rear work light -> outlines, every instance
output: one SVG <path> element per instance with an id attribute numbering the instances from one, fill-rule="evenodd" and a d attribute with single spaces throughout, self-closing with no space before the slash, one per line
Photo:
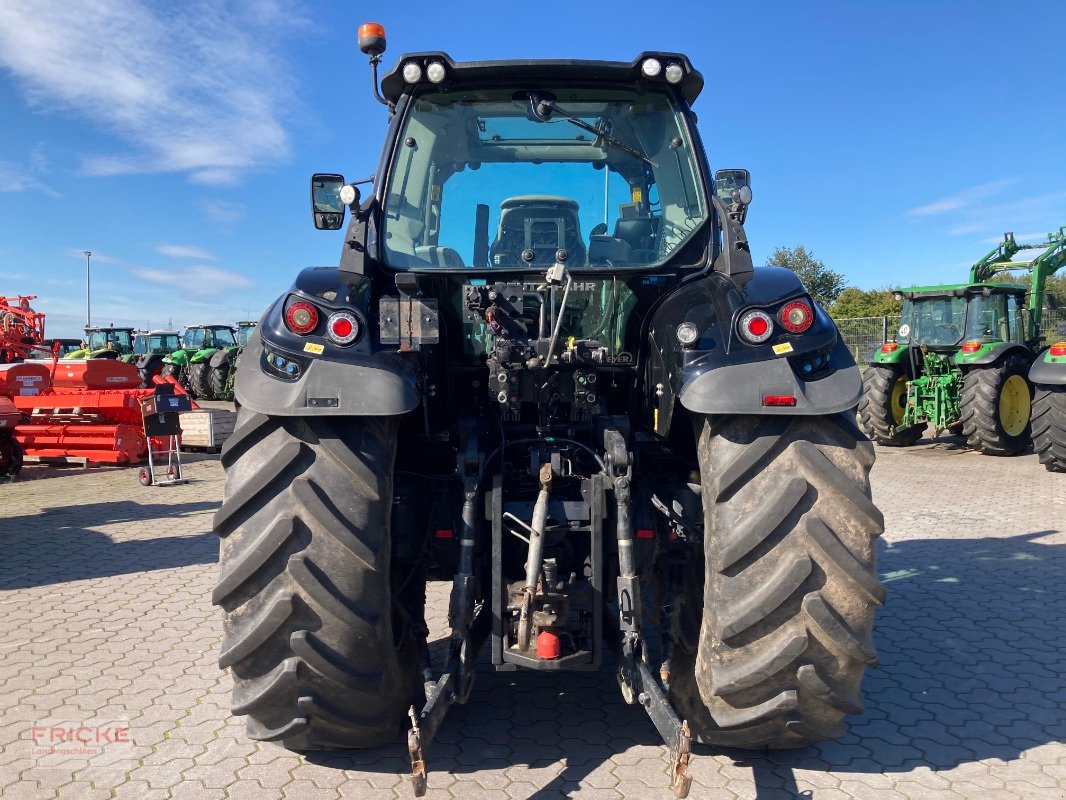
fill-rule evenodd
<path id="1" fill-rule="evenodd" d="M 896 351 L 899 347 L 898 343 L 894 342 L 887 342 L 881 346 L 880 351 L 882 353 L 888 354 Z"/>
<path id="2" fill-rule="evenodd" d="M 783 327 L 790 332 L 797 334 L 802 333 L 809 329 L 813 323 L 814 316 L 813 309 L 804 301 L 797 300 L 788 303 L 780 310 L 778 317 Z"/>
<path id="3" fill-rule="evenodd" d="M 743 314 L 738 323 L 738 332 L 745 341 L 754 344 L 765 342 L 773 333 L 773 322 L 769 315 L 762 311 L 752 310 Z"/>
<path id="4" fill-rule="evenodd" d="M 1066 342 L 1057 342 L 1050 347 L 1050 355 L 1055 357 L 1066 356 Z"/>
<path id="5" fill-rule="evenodd" d="M 305 301 L 297 301 L 290 305 L 285 314 L 285 322 L 291 331 L 300 335 L 305 335 L 314 330 L 318 323 L 319 317 L 318 311 L 312 304 Z"/>
<path id="6" fill-rule="evenodd" d="M 797 403 L 796 397 L 792 395 L 764 395 L 762 399 L 763 406 L 778 407 L 794 407 Z"/>
<path id="7" fill-rule="evenodd" d="M 968 341 L 962 345 L 961 350 L 964 353 L 970 354 L 978 352 L 982 348 L 982 343 L 978 341 Z"/>
<path id="8" fill-rule="evenodd" d="M 330 340 L 339 345 L 349 345 L 358 338 L 360 331 L 359 321 L 353 314 L 346 312 L 336 312 L 329 317 L 327 323 L 327 333 Z"/>

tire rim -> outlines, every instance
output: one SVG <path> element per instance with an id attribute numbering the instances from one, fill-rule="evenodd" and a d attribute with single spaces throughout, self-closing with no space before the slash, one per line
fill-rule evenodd
<path id="1" fill-rule="evenodd" d="M 901 424 L 904 418 L 906 409 L 907 388 L 908 380 L 906 375 L 900 375 L 894 383 L 890 395 L 890 401 L 891 413 L 894 421 L 897 425 Z"/>
<path id="2" fill-rule="evenodd" d="M 1001 389 L 999 399 L 999 417 L 1001 426 L 1006 434 L 1010 436 L 1017 436 L 1023 432 L 1030 419 L 1031 403 L 1028 386 L 1022 375 L 1015 374 L 1008 377 L 1004 382 Z"/>

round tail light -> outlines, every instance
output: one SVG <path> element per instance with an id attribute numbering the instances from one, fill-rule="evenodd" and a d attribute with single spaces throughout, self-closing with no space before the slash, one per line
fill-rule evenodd
<path id="1" fill-rule="evenodd" d="M 805 332 L 813 323 L 814 316 L 813 309 L 805 302 L 797 300 L 786 304 L 779 312 L 779 319 L 783 327 L 790 332 L 797 334 Z"/>
<path id="2" fill-rule="evenodd" d="M 766 341 L 773 333 L 773 322 L 769 315 L 762 311 L 752 310 L 742 315 L 738 324 L 738 330 L 742 338 L 749 343 L 758 344 Z"/>
<path id="3" fill-rule="evenodd" d="M 318 311 L 312 304 L 305 301 L 298 301 L 291 304 L 285 312 L 285 322 L 291 331 L 300 335 L 305 335 L 314 330 L 318 323 L 319 317 Z"/>
<path id="4" fill-rule="evenodd" d="M 339 345 L 349 345 L 358 338 L 360 331 L 359 321 L 353 314 L 346 312 L 336 312 L 329 317 L 327 323 L 327 333 L 330 340 Z"/>

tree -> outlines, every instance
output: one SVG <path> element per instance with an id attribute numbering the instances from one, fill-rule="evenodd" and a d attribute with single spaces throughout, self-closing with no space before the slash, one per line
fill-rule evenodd
<path id="1" fill-rule="evenodd" d="M 848 287 L 841 292 L 829 309 L 831 316 L 836 319 L 867 317 L 895 316 L 900 314 L 902 306 L 902 299 L 895 299 L 895 288 L 863 290 L 856 287 Z"/>
<path id="2" fill-rule="evenodd" d="M 778 266 L 787 268 L 796 273 L 812 297 L 825 308 L 829 307 L 845 288 L 846 280 L 843 275 L 827 267 L 802 245 L 798 245 L 794 248 L 782 247 L 776 248 L 766 262 L 766 266 Z"/>

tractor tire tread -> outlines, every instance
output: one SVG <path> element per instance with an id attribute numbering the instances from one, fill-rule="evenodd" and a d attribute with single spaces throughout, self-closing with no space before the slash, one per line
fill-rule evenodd
<path id="1" fill-rule="evenodd" d="M 1017 455 L 1025 450 L 1031 440 L 1031 418 L 1019 435 L 1012 436 L 1003 429 L 1000 419 L 999 408 L 1000 387 L 1007 378 L 1015 374 L 1026 377 L 1029 367 L 1027 360 L 1017 355 L 1011 355 L 990 366 L 971 369 L 964 375 L 960 401 L 960 419 L 963 434 L 969 447 L 985 455 L 1006 456 Z"/>
<path id="2" fill-rule="evenodd" d="M 901 373 L 896 369 L 884 366 L 871 365 L 865 371 L 862 377 L 862 392 L 858 408 L 858 414 L 862 429 L 873 441 L 884 446 L 901 447 L 913 445 L 924 433 L 925 425 L 917 425 L 902 429 L 895 429 L 895 421 L 890 410 L 892 390 Z"/>
<path id="3" fill-rule="evenodd" d="M 685 635 L 676 635 L 670 670 L 670 694 L 680 714 L 688 720 L 697 739 L 708 744 L 746 748 L 797 747 L 842 734 L 842 717 L 860 710 L 859 687 L 865 667 L 877 661 L 872 642 L 873 614 L 885 597 L 875 573 L 875 539 L 883 532 L 884 518 L 870 500 L 869 474 L 874 458 L 873 446 L 857 427 L 851 414 L 828 417 L 762 417 L 704 418 L 698 448 L 705 501 L 704 566 L 691 572 L 702 578 L 702 591 L 684 593 L 703 602 L 696 649 Z M 695 600 L 683 600 L 682 616 L 693 617 Z"/>
<path id="4" fill-rule="evenodd" d="M 227 473 L 225 498 L 213 521 L 220 540 L 220 577 L 212 598 L 224 611 L 223 640 L 219 664 L 233 673 L 233 713 L 247 715 L 248 736 L 298 750 L 381 745 L 397 735 L 417 687 L 418 677 L 413 639 L 405 618 L 393 602 L 389 580 L 391 491 L 398 422 L 388 418 L 287 418 L 266 416 L 242 409 L 221 457 Z"/>
<path id="5" fill-rule="evenodd" d="M 1033 403 L 1032 424 L 1032 435 L 1034 447 L 1040 462 L 1047 470 L 1055 472 L 1066 472 L 1066 386 L 1037 385 Z"/>

